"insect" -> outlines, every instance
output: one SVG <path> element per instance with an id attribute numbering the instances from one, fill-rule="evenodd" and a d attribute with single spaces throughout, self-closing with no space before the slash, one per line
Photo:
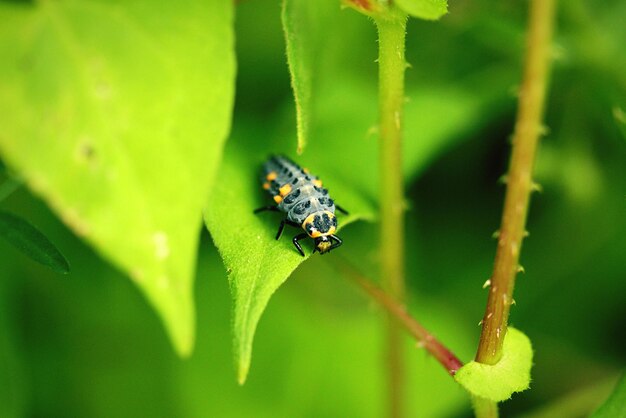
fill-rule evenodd
<path id="1" fill-rule="evenodd" d="M 276 204 L 262 207 L 255 210 L 254 213 L 265 211 L 285 212 L 286 216 L 281 222 L 276 237 L 276 241 L 281 237 L 285 224 L 301 228 L 306 232 L 295 236 L 292 241 L 294 245 L 301 255 L 305 256 L 304 252 L 299 241 L 305 238 L 310 237 L 314 239 L 315 247 L 313 252 L 317 251 L 322 255 L 342 245 L 342 240 L 334 234 L 337 228 L 337 220 L 335 214 L 335 209 L 347 215 L 347 212 L 335 203 L 328 195 L 328 190 L 322 187 L 322 181 L 286 157 L 282 156 L 273 156 L 263 165 L 262 176 L 262 184 L 264 189 L 268 191 Z"/>

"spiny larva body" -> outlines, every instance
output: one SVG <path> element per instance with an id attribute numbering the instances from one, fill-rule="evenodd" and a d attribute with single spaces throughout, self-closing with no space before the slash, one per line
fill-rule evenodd
<path id="1" fill-rule="evenodd" d="M 318 251 L 323 254 L 342 245 L 341 239 L 334 235 L 337 228 L 337 220 L 335 214 L 335 209 L 347 213 L 340 207 L 335 205 L 334 201 L 328 195 L 328 190 L 322 187 L 322 181 L 286 157 L 282 156 L 273 156 L 263 165 L 262 180 L 263 188 L 268 191 L 277 205 L 263 207 L 255 210 L 255 214 L 265 210 L 285 212 L 286 216 L 281 222 L 276 239 L 280 239 L 285 223 L 304 229 L 305 233 L 293 237 L 293 243 L 302 256 L 304 256 L 299 240 L 309 237 L 315 239 L 315 248 L 313 252 Z"/>

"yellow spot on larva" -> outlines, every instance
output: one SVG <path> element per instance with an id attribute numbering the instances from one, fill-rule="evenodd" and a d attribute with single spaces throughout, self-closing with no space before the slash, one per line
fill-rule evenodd
<path id="1" fill-rule="evenodd" d="M 321 188 L 323 183 L 322 182 L 321 180 L 317 179 L 313 180 L 313 182 L 314 186 L 319 187 Z"/>
<path id="2" fill-rule="evenodd" d="M 307 168 L 303 168 L 303 170 L 302 170 L 305 174 L 309 174 L 309 169 Z"/>
<path id="3" fill-rule="evenodd" d="M 275 201 L 277 204 L 281 203 L 283 199 L 282 198 L 280 195 L 276 195 L 273 197 Z"/>
<path id="4" fill-rule="evenodd" d="M 266 177 L 267 181 L 272 181 L 276 179 L 277 177 L 277 173 L 273 171 L 269 173 L 268 173 Z"/>
<path id="5" fill-rule="evenodd" d="M 268 190 L 269 190 L 270 186 L 270 184 L 266 182 L 266 183 L 263 184 L 263 189 Z"/>
<path id="6" fill-rule="evenodd" d="M 290 193 L 292 189 L 290 184 L 285 184 L 284 186 L 280 187 L 279 192 L 282 197 L 283 197 Z"/>

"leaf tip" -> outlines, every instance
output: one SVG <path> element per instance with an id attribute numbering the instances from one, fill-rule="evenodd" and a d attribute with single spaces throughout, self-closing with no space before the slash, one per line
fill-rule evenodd
<path id="1" fill-rule="evenodd" d="M 175 350 L 179 357 L 185 359 L 190 357 L 193 351 L 194 345 L 194 338 L 193 333 L 186 335 L 181 336 L 170 333 L 171 335 L 172 344 L 174 345 Z"/>
<path id="2" fill-rule="evenodd" d="M 184 359 L 190 357 L 193 351 L 195 343 L 195 323 L 193 311 L 193 306 L 183 303 L 178 302 L 168 307 L 158 303 L 154 305 L 156 309 L 160 314 L 170 340 L 178 356 Z"/>
<path id="3" fill-rule="evenodd" d="M 66 261 L 57 272 L 64 275 L 68 275 L 70 272 L 70 266 L 67 260 Z"/>
<path id="4" fill-rule="evenodd" d="M 245 361 L 243 360 L 239 362 L 239 364 L 237 377 L 238 385 L 243 386 L 246 382 L 249 371 L 249 367 L 250 365 L 249 361 Z"/>

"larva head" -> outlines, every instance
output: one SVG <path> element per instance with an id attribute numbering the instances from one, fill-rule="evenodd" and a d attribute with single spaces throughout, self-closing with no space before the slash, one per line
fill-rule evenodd
<path id="1" fill-rule="evenodd" d="M 316 250 L 322 254 L 330 250 L 332 244 L 329 237 L 336 232 L 337 222 L 335 215 L 331 212 L 327 211 L 319 211 L 308 216 L 302 224 L 302 227 L 309 236 L 315 240 L 315 244 Z"/>

